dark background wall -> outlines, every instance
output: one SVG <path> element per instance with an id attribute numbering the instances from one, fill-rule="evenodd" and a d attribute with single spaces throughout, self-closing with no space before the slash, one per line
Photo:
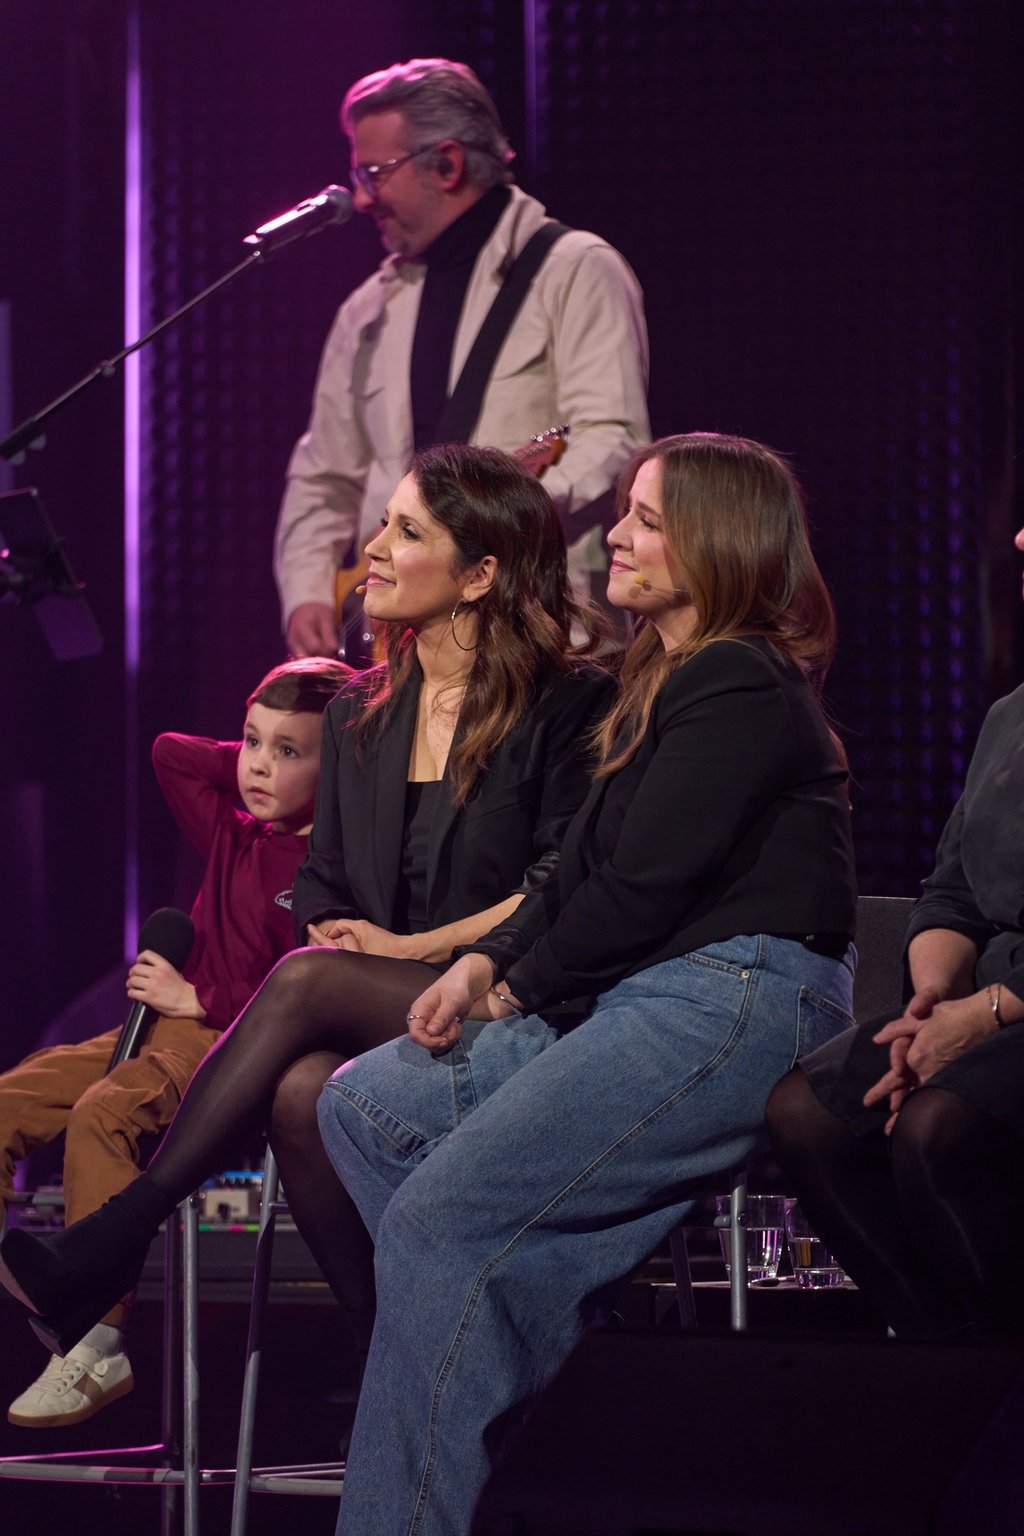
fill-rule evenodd
<path id="1" fill-rule="evenodd" d="M 57 665 L 30 613 L 0 606 L 0 994 L 3 999 L 0 1065 L 22 1056 L 54 1014 L 120 955 L 122 923 L 124 712 L 122 629 L 122 396 L 120 379 L 101 384 L 51 424 L 46 447 L 13 473 L 17 485 L 38 485 L 88 590 L 105 636 L 106 650 L 98 658 Z M 9 383 L 13 421 L 0 424 L 0 436 L 119 348 L 122 333 L 124 12 L 120 4 L 0 3 L 0 304 L 8 305 L 11 345 Z"/>
<path id="2" fill-rule="evenodd" d="M 143 174 L 142 324 L 157 320 L 240 259 L 240 236 L 271 214 L 347 173 L 336 108 L 349 81 L 396 58 L 439 53 L 468 60 L 494 92 L 519 153 L 518 179 L 565 220 L 600 230 L 624 252 L 644 282 L 652 337 L 654 430 L 725 429 L 761 437 L 791 454 L 807 485 L 818 547 L 843 626 L 829 703 L 850 747 L 863 889 L 907 892 L 924 874 L 987 702 L 1020 676 L 1019 565 L 1012 553 L 1019 320 L 1019 18 L 1010 0 L 479 0 L 340 5 L 323 0 L 176 0 L 173 6 L 139 6 Z M 371 230 L 358 220 L 246 273 L 143 354 L 142 649 L 136 714 L 124 725 L 121 383 L 103 383 L 53 424 L 46 449 L 14 472 L 17 484 L 38 484 L 84 578 L 108 644 L 101 659 L 55 664 L 26 612 L 0 608 L 4 838 L 3 978 L 7 1029 L 0 1064 L 17 1059 L 63 1006 L 121 959 L 125 848 L 139 841 L 141 908 L 188 899 L 197 876 L 149 779 L 148 742 L 163 728 L 234 734 L 246 692 L 281 653 L 269 548 L 286 458 L 305 421 L 318 353 L 336 304 L 379 258 Z M 124 94 L 128 0 L 0 0 L 0 301 L 11 304 L 13 417 L 19 420 L 119 345 L 122 333 Z M 141 798 L 126 840 L 125 804 L 137 779 Z"/>
<path id="3" fill-rule="evenodd" d="M 881 893 L 910 891 L 926 871 L 989 696 L 1017 680 L 1016 609 L 995 635 L 1017 567 L 1008 541 L 1016 526 L 1008 505 L 1012 282 L 1019 269 L 1019 123 L 1011 120 L 1015 7 L 966 3 L 823 3 L 819 0 L 660 0 L 636 6 L 539 2 L 538 185 L 563 218 L 592 223 L 627 252 L 644 284 L 652 326 L 652 413 L 655 433 L 692 428 L 739 431 L 790 453 L 808 490 L 817 550 L 839 608 L 841 647 L 830 685 L 831 706 L 851 752 L 861 888 Z"/>

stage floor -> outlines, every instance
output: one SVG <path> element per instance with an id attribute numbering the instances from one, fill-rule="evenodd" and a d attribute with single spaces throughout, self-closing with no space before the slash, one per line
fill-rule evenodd
<path id="1" fill-rule="evenodd" d="M 353 1416 L 356 1385 L 355 1363 L 339 1313 L 295 1231 L 286 1228 L 279 1233 L 255 1447 L 257 1465 L 334 1460 Z M 0 1329 L 4 1364 L 0 1382 L 0 1456 L 80 1450 L 153 1442 L 159 1435 L 162 1317 L 160 1240 L 153 1247 L 130 1323 L 129 1350 L 137 1385 L 132 1393 L 83 1425 L 64 1430 L 32 1431 L 6 1423 L 6 1404 L 41 1371 L 45 1359 L 18 1306 L 0 1293 Z M 231 1466 L 234 1461 L 254 1234 L 216 1229 L 200 1236 L 200 1406 L 201 1461 L 205 1467 Z M 29 1536 L 67 1524 L 79 1536 L 146 1536 L 159 1530 L 159 1494 L 155 1488 L 24 1482 L 0 1478 L 0 1529 L 8 1536 Z M 751 1289 L 751 1328 L 838 1336 L 853 1333 L 878 1337 L 880 1330 L 855 1290 L 804 1294 L 785 1284 Z M 260 1494 L 251 1498 L 250 1536 L 331 1536 L 336 1520 L 336 1500 Z M 618 1309 L 626 1327 L 668 1334 L 678 1331 L 668 1263 L 654 1260 L 641 1280 L 624 1287 Z M 728 1293 L 719 1263 L 697 1256 L 694 1262 L 698 1315 L 711 1332 L 727 1327 Z M 200 1494 L 201 1536 L 221 1536 L 229 1527 L 230 1488 L 204 1488 Z"/>

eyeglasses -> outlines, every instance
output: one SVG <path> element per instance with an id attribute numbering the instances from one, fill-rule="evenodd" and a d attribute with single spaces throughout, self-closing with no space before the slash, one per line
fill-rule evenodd
<path id="1" fill-rule="evenodd" d="M 350 175 L 355 184 L 370 198 L 376 198 L 383 180 L 405 163 L 438 147 L 438 143 L 432 143 L 400 157 L 394 158 L 381 163 L 363 166 L 354 164 L 350 167 Z"/>

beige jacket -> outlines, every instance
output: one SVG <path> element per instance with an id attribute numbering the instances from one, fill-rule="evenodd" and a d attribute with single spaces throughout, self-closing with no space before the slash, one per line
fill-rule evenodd
<path id="1" fill-rule="evenodd" d="M 514 451 L 534 434 L 567 421 L 571 428 L 567 452 L 545 477 L 572 546 L 574 576 L 593 563 L 594 545 L 587 532 L 606 515 L 608 493 L 634 448 L 650 439 L 646 400 L 648 350 L 640 287 L 624 259 L 595 234 L 572 230 L 555 244 L 538 273 L 495 363 L 473 440 Z M 326 344 L 315 389 L 310 426 L 293 451 L 276 533 L 274 566 L 285 620 L 301 602 L 333 603 L 334 573 L 355 533 L 367 539 L 413 456 L 409 366 L 425 266 L 390 256 L 340 307 Z M 454 343 L 449 384 L 450 391 L 507 269 L 546 216 L 542 205 L 513 186 L 512 200 L 475 263 Z"/>

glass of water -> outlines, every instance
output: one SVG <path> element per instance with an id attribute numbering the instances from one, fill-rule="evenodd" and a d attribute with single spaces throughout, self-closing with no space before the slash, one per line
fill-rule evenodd
<path id="1" fill-rule="evenodd" d="M 745 1227 L 748 1281 L 774 1280 L 777 1276 L 782 1250 L 787 1200 L 782 1195 L 747 1195 Z M 727 1195 L 716 1196 L 717 1225 L 727 1276 L 730 1272 L 730 1233 L 728 1225 L 731 1211 L 731 1197 Z"/>
<path id="2" fill-rule="evenodd" d="M 804 1213 L 795 1199 L 786 1199 L 785 1221 L 791 1265 L 798 1286 L 807 1289 L 820 1289 L 841 1286 L 846 1278 L 845 1273 L 812 1229 Z"/>

